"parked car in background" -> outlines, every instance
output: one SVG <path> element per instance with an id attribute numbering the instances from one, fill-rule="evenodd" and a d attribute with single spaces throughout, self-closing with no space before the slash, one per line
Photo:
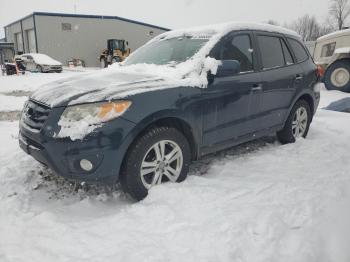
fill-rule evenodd
<path id="1" fill-rule="evenodd" d="M 158 36 L 129 56 L 122 65 L 116 64 L 107 69 L 46 86 L 34 93 L 26 104 L 21 117 L 19 140 L 21 148 L 40 162 L 48 166 L 57 174 L 70 179 L 89 182 L 121 183 L 123 189 L 138 201 L 146 197 L 150 188 L 167 181 L 180 182 L 186 178 L 191 161 L 211 153 L 271 134 L 276 134 L 281 143 L 293 143 L 297 139 L 306 137 L 320 98 L 319 88 L 320 72 L 297 34 L 286 29 L 269 25 L 230 23 L 220 25 L 184 30 L 171 31 Z"/>
<path id="2" fill-rule="evenodd" d="M 350 29 L 346 29 L 344 30 L 338 31 L 321 37 L 317 39 L 314 53 L 314 59 L 317 65 L 319 65 L 323 67 L 325 71 L 324 82 L 327 89 L 332 90 L 337 90 L 346 92 L 350 92 Z"/>
<path id="3" fill-rule="evenodd" d="M 62 71 L 62 63 L 44 54 L 34 53 L 25 53 L 27 54 L 23 54 L 19 57 L 22 59 L 27 71 L 36 72 L 52 72 L 61 73 Z"/>

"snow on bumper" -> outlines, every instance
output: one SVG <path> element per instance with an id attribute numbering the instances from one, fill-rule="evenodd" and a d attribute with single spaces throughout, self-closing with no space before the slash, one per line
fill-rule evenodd
<path id="1" fill-rule="evenodd" d="M 94 132 L 86 137 L 82 140 L 72 141 L 68 138 L 55 138 L 49 135 L 53 132 L 45 132 L 45 125 L 40 132 L 36 132 L 30 128 L 21 120 L 20 124 L 19 144 L 22 149 L 38 161 L 46 165 L 56 174 L 66 178 L 80 181 L 101 182 L 107 182 L 117 180 L 119 171 L 123 158 L 128 146 L 126 138 L 134 126 L 133 123 L 121 118 L 119 118 L 102 128 L 98 129 Z M 80 164 L 83 159 L 91 162 L 92 166 L 91 170 L 84 170 Z"/>

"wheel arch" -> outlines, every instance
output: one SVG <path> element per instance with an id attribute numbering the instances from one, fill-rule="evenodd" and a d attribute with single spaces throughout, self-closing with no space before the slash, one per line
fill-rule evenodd
<path id="1" fill-rule="evenodd" d="M 283 124 L 284 126 L 286 122 L 288 118 L 288 117 L 292 110 L 294 106 L 297 102 L 301 100 L 305 100 L 310 106 L 310 109 L 312 113 L 312 115 L 311 122 L 316 109 L 315 106 L 316 106 L 315 101 L 313 95 L 307 92 L 304 92 L 300 94 L 295 98 L 288 111 L 288 115 L 287 113 L 285 117 L 284 124 Z"/>
<path id="2" fill-rule="evenodd" d="M 350 53 L 348 54 L 342 54 L 335 59 L 330 62 L 327 66 L 325 74 L 330 69 L 332 65 L 338 62 L 346 62 L 350 64 Z"/>
<path id="3" fill-rule="evenodd" d="M 150 116 L 142 121 L 140 121 L 130 133 L 129 136 L 129 141 L 124 151 L 123 160 L 122 160 L 119 172 L 120 174 L 120 171 L 125 162 L 125 159 L 130 151 L 130 150 L 138 138 L 144 134 L 150 129 L 154 127 L 166 126 L 173 127 L 180 131 L 184 135 L 188 142 L 190 146 L 191 152 L 191 159 L 194 160 L 199 156 L 198 149 L 199 151 L 199 140 L 195 133 L 194 128 L 188 121 L 181 117 L 173 115 L 169 115 L 167 116 Z"/>
<path id="4" fill-rule="evenodd" d="M 297 101 L 304 100 L 310 105 L 310 109 L 312 113 L 312 115 L 315 111 L 315 105 L 313 97 L 309 94 L 306 94 L 308 93 L 302 95 L 295 101 L 294 105 Z"/>
<path id="5" fill-rule="evenodd" d="M 183 118 L 176 116 L 163 116 L 165 117 L 160 117 L 146 122 L 140 123 L 136 128 L 139 130 L 134 138 L 134 141 L 145 133 L 150 129 L 154 127 L 157 127 L 166 126 L 175 128 L 183 134 L 186 138 L 190 146 L 191 150 L 191 158 L 195 160 L 198 154 L 198 139 L 197 139 L 192 126 L 185 120 Z M 131 143 L 128 148 L 129 151 L 129 149 L 132 145 L 134 143 Z"/>

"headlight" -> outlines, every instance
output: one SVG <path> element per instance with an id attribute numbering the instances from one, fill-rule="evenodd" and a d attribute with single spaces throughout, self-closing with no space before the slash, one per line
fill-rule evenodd
<path id="1" fill-rule="evenodd" d="M 63 122 L 77 122 L 86 120 L 91 124 L 98 124 L 109 121 L 120 116 L 124 114 L 127 109 L 132 105 L 131 101 L 124 101 L 107 102 L 88 104 L 74 106 L 70 106 L 65 109 L 60 119 L 65 121 Z"/>

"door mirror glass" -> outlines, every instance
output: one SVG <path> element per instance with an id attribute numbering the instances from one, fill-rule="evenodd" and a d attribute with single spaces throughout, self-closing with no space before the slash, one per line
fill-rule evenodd
<path id="1" fill-rule="evenodd" d="M 240 73 L 241 72 L 241 68 L 240 63 L 236 60 L 221 60 L 221 65 L 219 65 L 217 71 L 216 76 L 219 77 L 224 77 L 236 75 Z"/>

